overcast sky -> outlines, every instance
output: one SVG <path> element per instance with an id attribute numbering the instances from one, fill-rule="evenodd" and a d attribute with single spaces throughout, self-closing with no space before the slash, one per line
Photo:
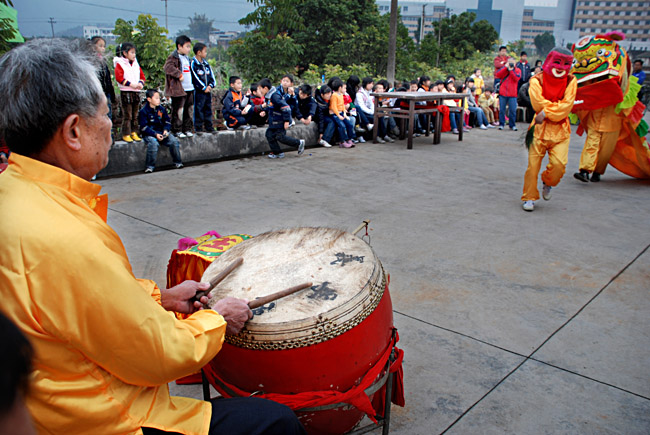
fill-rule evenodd
<path id="1" fill-rule="evenodd" d="M 159 20 L 159 24 L 165 26 L 165 9 L 163 0 L 13 0 L 14 6 L 18 13 L 19 29 L 24 36 L 51 36 L 51 27 L 48 21 L 51 16 L 56 22 L 53 27 L 56 33 L 77 26 L 103 24 L 113 26 L 117 18 L 135 21 L 140 13 L 149 13 Z M 196 13 L 205 14 L 214 21 L 214 27 L 223 30 L 245 30 L 236 21 L 254 9 L 253 5 L 245 0 L 168 0 L 168 15 L 170 35 L 175 35 L 181 28 L 187 28 L 188 18 Z"/>
<path id="2" fill-rule="evenodd" d="M 117 19 L 135 20 L 140 13 L 148 13 L 159 19 L 159 23 L 164 26 L 165 22 L 164 0 L 13 0 L 14 6 L 18 12 L 19 29 L 24 36 L 51 36 L 51 27 L 48 21 L 51 16 L 56 22 L 54 26 L 55 33 L 77 26 L 102 24 L 112 27 Z M 203 14 L 214 20 L 214 27 L 223 30 L 245 30 L 236 22 L 241 18 L 254 9 L 252 3 L 242 0 L 168 0 L 168 15 L 170 35 L 174 36 L 181 29 L 187 27 L 189 17 L 196 13 Z M 555 6 L 558 0 L 525 0 L 526 5 Z"/>

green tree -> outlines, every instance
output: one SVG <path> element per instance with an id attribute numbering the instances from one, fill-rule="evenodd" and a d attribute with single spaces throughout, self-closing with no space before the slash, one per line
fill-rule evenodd
<path id="1" fill-rule="evenodd" d="M 285 34 L 281 34 L 274 37 L 268 37 L 264 33 L 255 31 L 248 34 L 243 38 L 232 41 L 228 52 L 234 58 L 237 69 L 249 80 L 255 80 L 267 77 L 276 83 L 284 73 L 291 72 L 295 73 L 299 58 L 304 51 L 291 37 Z"/>
<path id="2" fill-rule="evenodd" d="M 507 44 L 506 45 L 508 52 L 517 54 L 515 56 L 516 59 L 519 56 L 522 51 L 524 51 L 525 45 L 525 41 L 520 39 L 521 40 L 518 40 L 512 41 Z"/>
<path id="3" fill-rule="evenodd" d="M 215 30 L 213 26 L 214 20 L 209 19 L 205 14 L 199 14 L 201 15 L 195 13 L 193 18 L 191 17 L 188 19 L 190 20 L 188 28 L 182 30 L 178 32 L 178 35 L 182 35 L 185 34 L 191 38 L 200 39 L 205 41 L 209 41 L 209 35 L 212 30 Z"/>
<path id="4" fill-rule="evenodd" d="M 16 36 L 14 30 L 12 21 L 8 18 L 0 19 L 0 55 L 8 51 L 12 48 L 12 44 L 8 41 L 12 39 Z"/>
<path id="5" fill-rule="evenodd" d="M 444 18 L 434 24 L 434 32 L 427 34 L 420 45 L 417 60 L 435 65 L 438 55 L 442 66 L 450 61 L 467 59 L 472 56 L 475 51 L 488 52 L 498 38 L 498 34 L 492 25 L 485 20 L 474 21 L 477 16 L 473 13 L 465 12 L 458 15 L 453 15 L 449 18 Z M 440 36 L 440 44 L 438 44 L 438 36 Z"/>
<path id="6" fill-rule="evenodd" d="M 538 55 L 543 58 L 554 48 L 555 44 L 555 40 L 554 35 L 546 31 L 545 33 L 538 35 L 534 38 L 534 43 L 536 47 Z"/>
<path id="7" fill-rule="evenodd" d="M 117 18 L 113 32 L 117 37 L 117 43 L 132 42 L 136 47 L 137 59 L 147 79 L 147 87 L 152 88 L 157 87 L 164 88 L 165 78 L 165 74 L 163 68 L 165 61 L 174 48 L 172 41 L 166 37 L 167 31 L 164 27 L 158 25 L 157 19 L 147 14 L 142 14 L 138 16 L 136 23 Z"/>
<path id="8" fill-rule="evenodd" d="M 274 36 L 283 33 L 287 33 L 292 29 L 302 30 L 304 27 L 305 18 L 299 13 L 297 7 L 301 3 L 296 0 L 247 0 L 256 6 L 255 10 L 239 20 L 240 24 L 248 26 L 256 25 L 261 32 L 270 36 Z"/>

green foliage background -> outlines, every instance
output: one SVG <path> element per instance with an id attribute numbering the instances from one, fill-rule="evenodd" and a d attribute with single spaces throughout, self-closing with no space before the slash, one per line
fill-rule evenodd
<path id="1" fill-rule="evenodd" d="M 118 36 L 116 43 L 131 42 L 136 46 L 136 56 L 140 65 L 144 72 L 146 79 L 146 88 L 164 88 L 165 78 L 165 74 L 163 68 L 165 61 L 174 48 L 173 42 L 166 37 L 167 29 L 158 25 L 158 20 L 147 14 L 140 14 L 136 22 L 120 19 L 116 20 L 114 34 Z"/>

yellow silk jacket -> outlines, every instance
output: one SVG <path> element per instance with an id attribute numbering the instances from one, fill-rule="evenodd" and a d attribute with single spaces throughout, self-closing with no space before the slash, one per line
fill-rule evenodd
<path id="1" fill-rule="evenodd" d="M 545 121 L 540 125 L 536 125 L 534 133 L 534 138 L 556 142 L 560 142 L 569 139 L 571 134 L 571 127 L 568 117 L 573 107 L 577 90 L 577 81 L 575 77 L 571 76 L 562 99 L 556 102 L 549 101 L 543 97 L 542 86 L 536 75 L 530 80 L 529 93 L 532 106 L 536 113 L 545 112 Z M 531 125 L 535 123 L 534 118 Z"/>
<path id="2" fill-rule="evenodd" d="M 217 354 L 223 342 L 226 324 L 222 316 L 211 310 L 200 311 L 182 321 L 160 306 L 160 291 L 154 282 L 135 278 L 120 238 L 95 211 L 106 197 L 97 197 L 101 187 L 75 176 L 64 170 L 14 153 L 10 158 L 9 168 L 0 175 L 0 278 L 1 309 L 28 337 L 35 349 L 33 379 L 27 404 L 39 432 L 69 434 L 124 434 L 141 433 L 142 426 L 187 434 L 208 434 L 212 405 L 199 400 L 170 396 L 167 383 L 180 377 L 196 372 Z"/>

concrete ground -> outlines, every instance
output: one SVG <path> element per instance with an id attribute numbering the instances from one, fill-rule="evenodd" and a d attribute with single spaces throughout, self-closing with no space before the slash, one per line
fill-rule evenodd
<path id="1" fill-rule="evenodd" d="M 454 135 L 443 134 L 441 145 L 431 146 L 431 138 L 415 138 L 414 150 L 406 150 L 406 143 L 361 145 L 354 149 L 310 148 L 301 158 L 290 152 L 284 160 L 273 161 L 261 156 L 99 181 L 110 198 L 109 222 L 123 239 L 137 276 L 151 278 L 164 286 L 167 261 L 179 238 L 208 232 L 257 234 L 270 230 L 296 226 L 328 226 L 353 230 L 363 219 L 371 219 L 371 244 L 390 276 L 395 319 L 404 352 L 405 408 L 393 407 L 392 434 L 473 433 L 650 433 L 650 181 L 635 180 L 609 167 L 601 182 L 585 184 L 573 179 L 584 138 L 572 137 L 567 174 L 549 201 L 539 201 L 533 214 L 522 211 L 520 198 L 528 154 L 522 144 L 525 124 L 519 124 L 520 132 L 472 130 L 460 143 Z M 201 398 L 200 386 L 179 387 L 170 383 L 173 393 Z"/>

